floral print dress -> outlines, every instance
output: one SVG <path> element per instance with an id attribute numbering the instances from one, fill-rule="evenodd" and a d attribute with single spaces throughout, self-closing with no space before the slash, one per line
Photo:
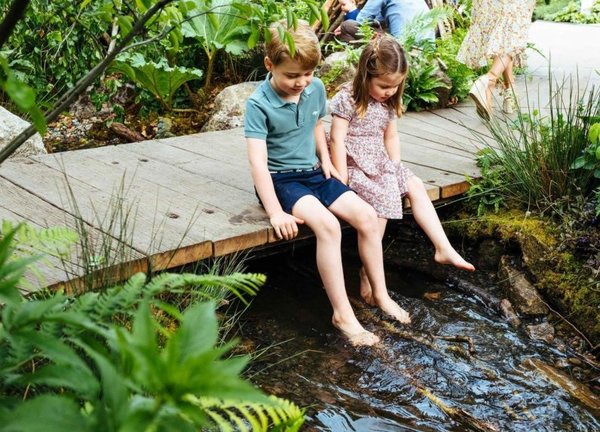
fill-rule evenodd
<path id="1" fill-rule="evenodd" d="M 349 179 L 348 184 L 361 198 L 373 206 L 377 213 L 378 217 L 388 219 L 402 219 L 402 198 L 407 192 L 407 179 L 414 174 L 402 164 L 395 163 L 390 160 L 384 144 L 384 133 L 390 121 L 394 121 L 396 116 L 393 110 L 372 99 L 369 102 L 366 114 L 361 119 L 356 111 L 350 85 L 345 85 L 334 97 L 330 104 L 331 113 L 349 121 L 345 143 L 347 155 L 347 163 Z"/>
<path id="2" fill-rule="evenodd" d="M 459 61 L 474 69 L 487 66 L 489 60 L 495 56 L 507 54 L 512 56 L 517 67 L 521 64 L 520 54 L 526 49 L 528 32 L 534 7 L 536 3 L 535 0 L 473 0 L 471 14 L 471 25 L 457 55 Z"/>

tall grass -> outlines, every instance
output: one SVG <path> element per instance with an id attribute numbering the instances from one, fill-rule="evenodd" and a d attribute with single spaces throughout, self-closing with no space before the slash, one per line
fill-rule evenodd
<path id="1" fill-rule="evenodd" d="M 581 90 L 578 77 L 570 77 L 559 83 L 550 79 L 548 106 L 541 108 L 533 108 L 528 91 L 526 111 L 519 114 L 514 118 L 495 116 L 486 124 L 495 144 L 489 145 L 483 135 L 476 133 L 485 145 L 486 151 L 479 161 L 486 164 L 487 174 L 494 172 L 494 182 L 489 182 L 496 190 L 492 191 L 507 202 L 512 202 L 523 208 L 553 214 L 557 203 L 567 203 L 576 197 L 590 193 L 594 185 L 593 171 L 572 168 L 574 161 L 583 154 L 589 144 L 588 137 L 589 128 L 600 113 L 600 95 L 596 86 L 586 86 Z M 486 173 L 484 169 L 484 182 Z"/>

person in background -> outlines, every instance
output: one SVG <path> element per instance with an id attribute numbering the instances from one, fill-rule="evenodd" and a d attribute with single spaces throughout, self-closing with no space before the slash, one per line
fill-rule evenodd
<path id="1" fill-rule="evenodd" d="M 368 0 L 360 11 L 355 20 L 346 20 L 341 24 L 339 37 L 342 41 L 349 42 L 359 39 L 358 32 L 360 25 L 365 22 L 370 22 L 375 24 L 375 26 L 382 25 L 386 31 L 396 38 L 400 37 L 405 26 L 410 22 L 418 15 L 425 13 L 430 10 L 424 0 Z M 425 37 L 433 37 L 433 33 Z"/>
<path id="2" fill-rule="evenodd" d="M 473 0 L 471 14 L 471 25 L 457 55 L 458 60 L 473 69 L 477 69 L 488 66 L 490 59 L 492 63 L 487 73 L 479 77 L 474 83 L 470 90 L 470 95 L 476 105 L 477 112 L 482 118 L 487 119 L 491 117 L 493 109 L 493 91 L 501 75 L 503 79 L 503 111 L 508 114 L 514 112 L 516 101 L 514 85 L 513 67 L 520 64 L 520 55 L 527 46 L 527 37 L 536 0 Z"/>

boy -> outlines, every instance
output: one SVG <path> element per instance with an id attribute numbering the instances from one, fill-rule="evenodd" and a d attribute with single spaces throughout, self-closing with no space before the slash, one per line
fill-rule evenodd
<path id="1" fill-rule="evenodd" d="M 356 20 L 360 10 L 357 6 L 355 0 L 338 0 L 341 9 L 344 14 L 343 19 L 344 21 L 349 20 Z M 338 26 L 333 33 L 337 36 L 341 34 L 341 26 Z"/>
<path id="2" fill-rule="evenodd" d="M 297 236 L 299 223 L 306 223 L 315 233 L 317 245 L 317 266 L 326 292 L 333 308 L 332 324 L 354 345 L 373 345 L 379 341 L 378 337 L 364 329 L 355 316 L 346 293 L 342 266 L 341 247 L 341 230 L 337 217 L 346 221 L 358 231 L 359 252 L 372 288 L 371 292 L 362 294 L 369 303 L 378 305 L 383 311 L 402 322 L 411 322 L 408 314 L 390 298 L 386 288 L 383 267 L 383 257 L 376 212 L 339 180 L 339 175 L 333 166 L 328 153 L 324 128 L 321 119 L 326 113 L 326 96 L 323 83 L 312 74 L 321 57 L 318 39 L 307 23 L 301 22 L 296 30 L 290 30 L 295 44 L 295 56 L 291 56 L 288 46 L 280 40 L 276 24 L 271 27 L 271 41 L 266 44 L 264 63 L 269 74 L 246 103 L 245 132 L 251 172 L 257 193 L 278 238 L 289 240 Z"/>

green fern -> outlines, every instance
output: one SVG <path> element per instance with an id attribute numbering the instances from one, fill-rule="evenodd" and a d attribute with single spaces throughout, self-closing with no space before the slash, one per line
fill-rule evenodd
<path id="1" fill-rule="evenodd" d="M 299 430 L 304 421 L 304 411 L 290 401 L 270 395 L 267 403 L 252 403 L 236 400 L 221 400 L 213 398 L 200 398 L 189 396 L 190 402 L 199 407 L 210 417 L 215 427 L 224 432 L 231 431 L 284 431 L 291 432 Z"/>

